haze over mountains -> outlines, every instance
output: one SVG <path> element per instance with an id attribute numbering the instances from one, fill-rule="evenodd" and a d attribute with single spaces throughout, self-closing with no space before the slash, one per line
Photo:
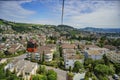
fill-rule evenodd
<path id="1" fill-rule="evenodd" d="M 87 28 L 82 28 L 79 30 L 86 31 L 94 32 L 103 33 L 120 33 L 120 28 L 99 28 L 89 27 L 85 27 Z"/>

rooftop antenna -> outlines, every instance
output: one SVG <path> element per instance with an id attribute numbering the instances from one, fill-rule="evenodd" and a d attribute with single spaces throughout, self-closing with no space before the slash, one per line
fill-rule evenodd
<path id="1" fill-rule="evenodd" d="M 63 0 L 62 5 L 62 10 L 61 21 L 61 25 L 63 25 L 63 21 L 64 11 L 64 0 Z"/>

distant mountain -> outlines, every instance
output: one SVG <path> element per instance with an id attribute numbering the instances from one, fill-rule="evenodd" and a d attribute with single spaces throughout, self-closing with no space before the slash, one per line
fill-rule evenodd
<path id="1" fill-rule="evenodd" d="M 85 27 L 87 28 L 82 28 L 78 30 L 91 32 L 104 33 L 120 33 L 120 28 L 97 28 L 89 27 Z"/>

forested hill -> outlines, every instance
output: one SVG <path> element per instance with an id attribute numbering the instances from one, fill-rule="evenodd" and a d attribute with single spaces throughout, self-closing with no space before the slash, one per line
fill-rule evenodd
<path id="1" fill-rule="evenodd" d="M 52 31 L 53 31 L 53 30 L 62 34 L 75 34 L 80 32 L 80 31 L 76 29 L 71 26 L 65 25 L 57 25 L 59 26 L 54 25 L 50 25 L 36 24 L 21 23 L 19 23 L 13 22 L 1 19 L 0 20 L 0 28 L 1 32 L 7 32 L 5 31 L 9 32 L 13 31 L 11 32 L 21 32 L 19 33 L 24 32 L 38 32 L 42 31 L 45 32 L 46 31 L 47 33 L 47 30 Z"/>

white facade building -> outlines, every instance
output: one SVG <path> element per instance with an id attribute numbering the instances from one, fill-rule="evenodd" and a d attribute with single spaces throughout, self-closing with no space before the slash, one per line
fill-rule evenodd
<path id="1" fill-rule="evenodd" d="M 84 49 L 84 54 L 85 52 L 84 56 L 85 54 L 85 58 L 92 58 L 94 60 L 102 59 L 103 55 L 109 52 L 109 50 L 105 48 L 101 48 L 97 46 L 91 45 L 87 45 Z"/>
<path id="2" fill-rule="evenodd" d="M 36 74 L 36 72 L 38 68 L 38 64 L 37 63 L 33 63 L 29 61 L 21 60 L 15 59 L 17 60 L 15 60 L 8 64 L 4 67 L 5 71 L 7 69 L 11 71 L 11 72 L 15 72 L 16 75 L 21 77 L 25 80 L 30 80 L 31 76 Z"/>
<path id="3" fill-rule="evenodd" d="M 69 69 L 70 65 L 72 69 L 74 67 L 74 63 L 77 61 L 80 61 L 78 62 L 83 63 L 84 59 L 81 53 L 81 56 L 80 54 L 76 54 L 76 50 L 72 49 L 64 49 L 63 52 L 65 54 L 63 54 L 65 66 L 66 69 Z"/>
<path id="4" fill-rule="evenodd" d="M 109 60 L 115 63 L 120 63 L 120 50 L 119 52 L 113 51 L 110 52 L 106 54 L 106 55 Z"/>

